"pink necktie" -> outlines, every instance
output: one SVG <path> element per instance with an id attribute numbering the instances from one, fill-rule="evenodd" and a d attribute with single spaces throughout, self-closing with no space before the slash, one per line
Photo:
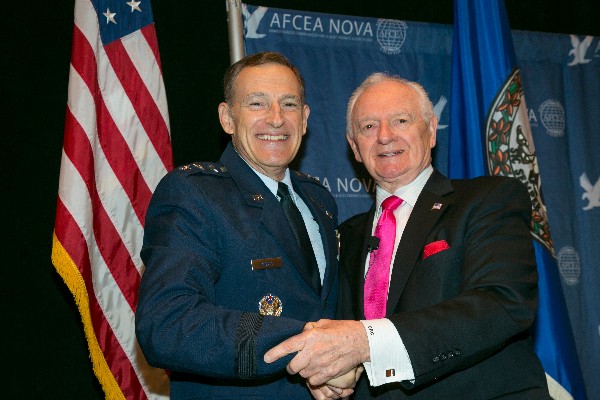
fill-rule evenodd
<path id="1" fill-rule="evenodd" d="M 393 213 L 396 208 L 400 206 L 403 200 L 396 196 L 390 196 L 382 202 L 382 213 L 378 221 L 374 234 L 379 240 L 379 245 L 377 250 L 372 251 L 370 256 L 369 267 L 365 281 L 364 290 L 364 311 L 366 319 L 375 319 L 385 317 L 389 282 L 389 274 L 392 255 L 393 254 L 396 232 L 396 220 Z"/>

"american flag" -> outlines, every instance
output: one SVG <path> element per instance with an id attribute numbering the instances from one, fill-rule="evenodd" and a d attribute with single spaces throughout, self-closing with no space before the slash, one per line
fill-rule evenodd
<path id="1" fill-rule="evenodd" d="M 94 369 L 108 399 L 150 399 L 168 398 L 168 378 L 165 371 L 148 366 L 137 344 L 134 326 L 138 287 L 144 267 L 139 255 L 142 243 L 145 213 L 153 191 L 161 178 L 172 168 L 172 157 L 167 104 L 153 19 L 149 0 L 76 0 L 66 116 L 52 254 L 53 264 L 72 293 L 81 315 Z"/>

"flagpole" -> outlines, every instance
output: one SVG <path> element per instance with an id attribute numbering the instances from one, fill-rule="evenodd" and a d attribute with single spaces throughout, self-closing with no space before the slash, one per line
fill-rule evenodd
<path id="1" fill-rule="evenodd" d="M 243 39 L 242 7 L 241 0 L 226 0 L 226 6 L 228 21 L 229 48 L 230 52 L 230 62 L 232 64 L 244 57 L 245 53 Z"/>

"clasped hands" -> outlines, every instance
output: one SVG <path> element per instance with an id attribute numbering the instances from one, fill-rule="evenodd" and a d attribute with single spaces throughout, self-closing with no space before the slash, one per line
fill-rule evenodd
<path id="1" fill-rule="evenodd" d="M 264 356 L 265 362 L 270 363 L 292 353 L 297 353 L 289 363 L 286 370 L 291 374 L 299 374 L 305 378 L 312 395 L 319 400 L 340 398 L 352 394 L 355 384 L 363 370 L 362 363 L 370 359 L 368 340 L 362 323 L 358 321 L 342 320 L 329 320 L 323 319 L 316 322 L 310 322 L 305 325 L 303 332 L 286 340 L 268 351 Z"/>

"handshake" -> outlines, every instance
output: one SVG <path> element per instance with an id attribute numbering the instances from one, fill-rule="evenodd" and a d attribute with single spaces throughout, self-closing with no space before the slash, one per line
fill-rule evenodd
<path id="1" fill-rule="evenodd" d="M 350 395 L 363 370 L 362 363 L 370 360 L 369 344 L 363 325 L 360 321 L 322 319 L 316 322 L 310 322 L 305 325 L 303 332 L 286 340 L 268 351 L 264 357 L 265 362 L 271 363 L 289 354 L 297 353 L 289 363 L 286 370 L 291 374 L 298 374 L 305 378 L 312 395 L 318 400 L 333 399 L 339 399 Z"/>

